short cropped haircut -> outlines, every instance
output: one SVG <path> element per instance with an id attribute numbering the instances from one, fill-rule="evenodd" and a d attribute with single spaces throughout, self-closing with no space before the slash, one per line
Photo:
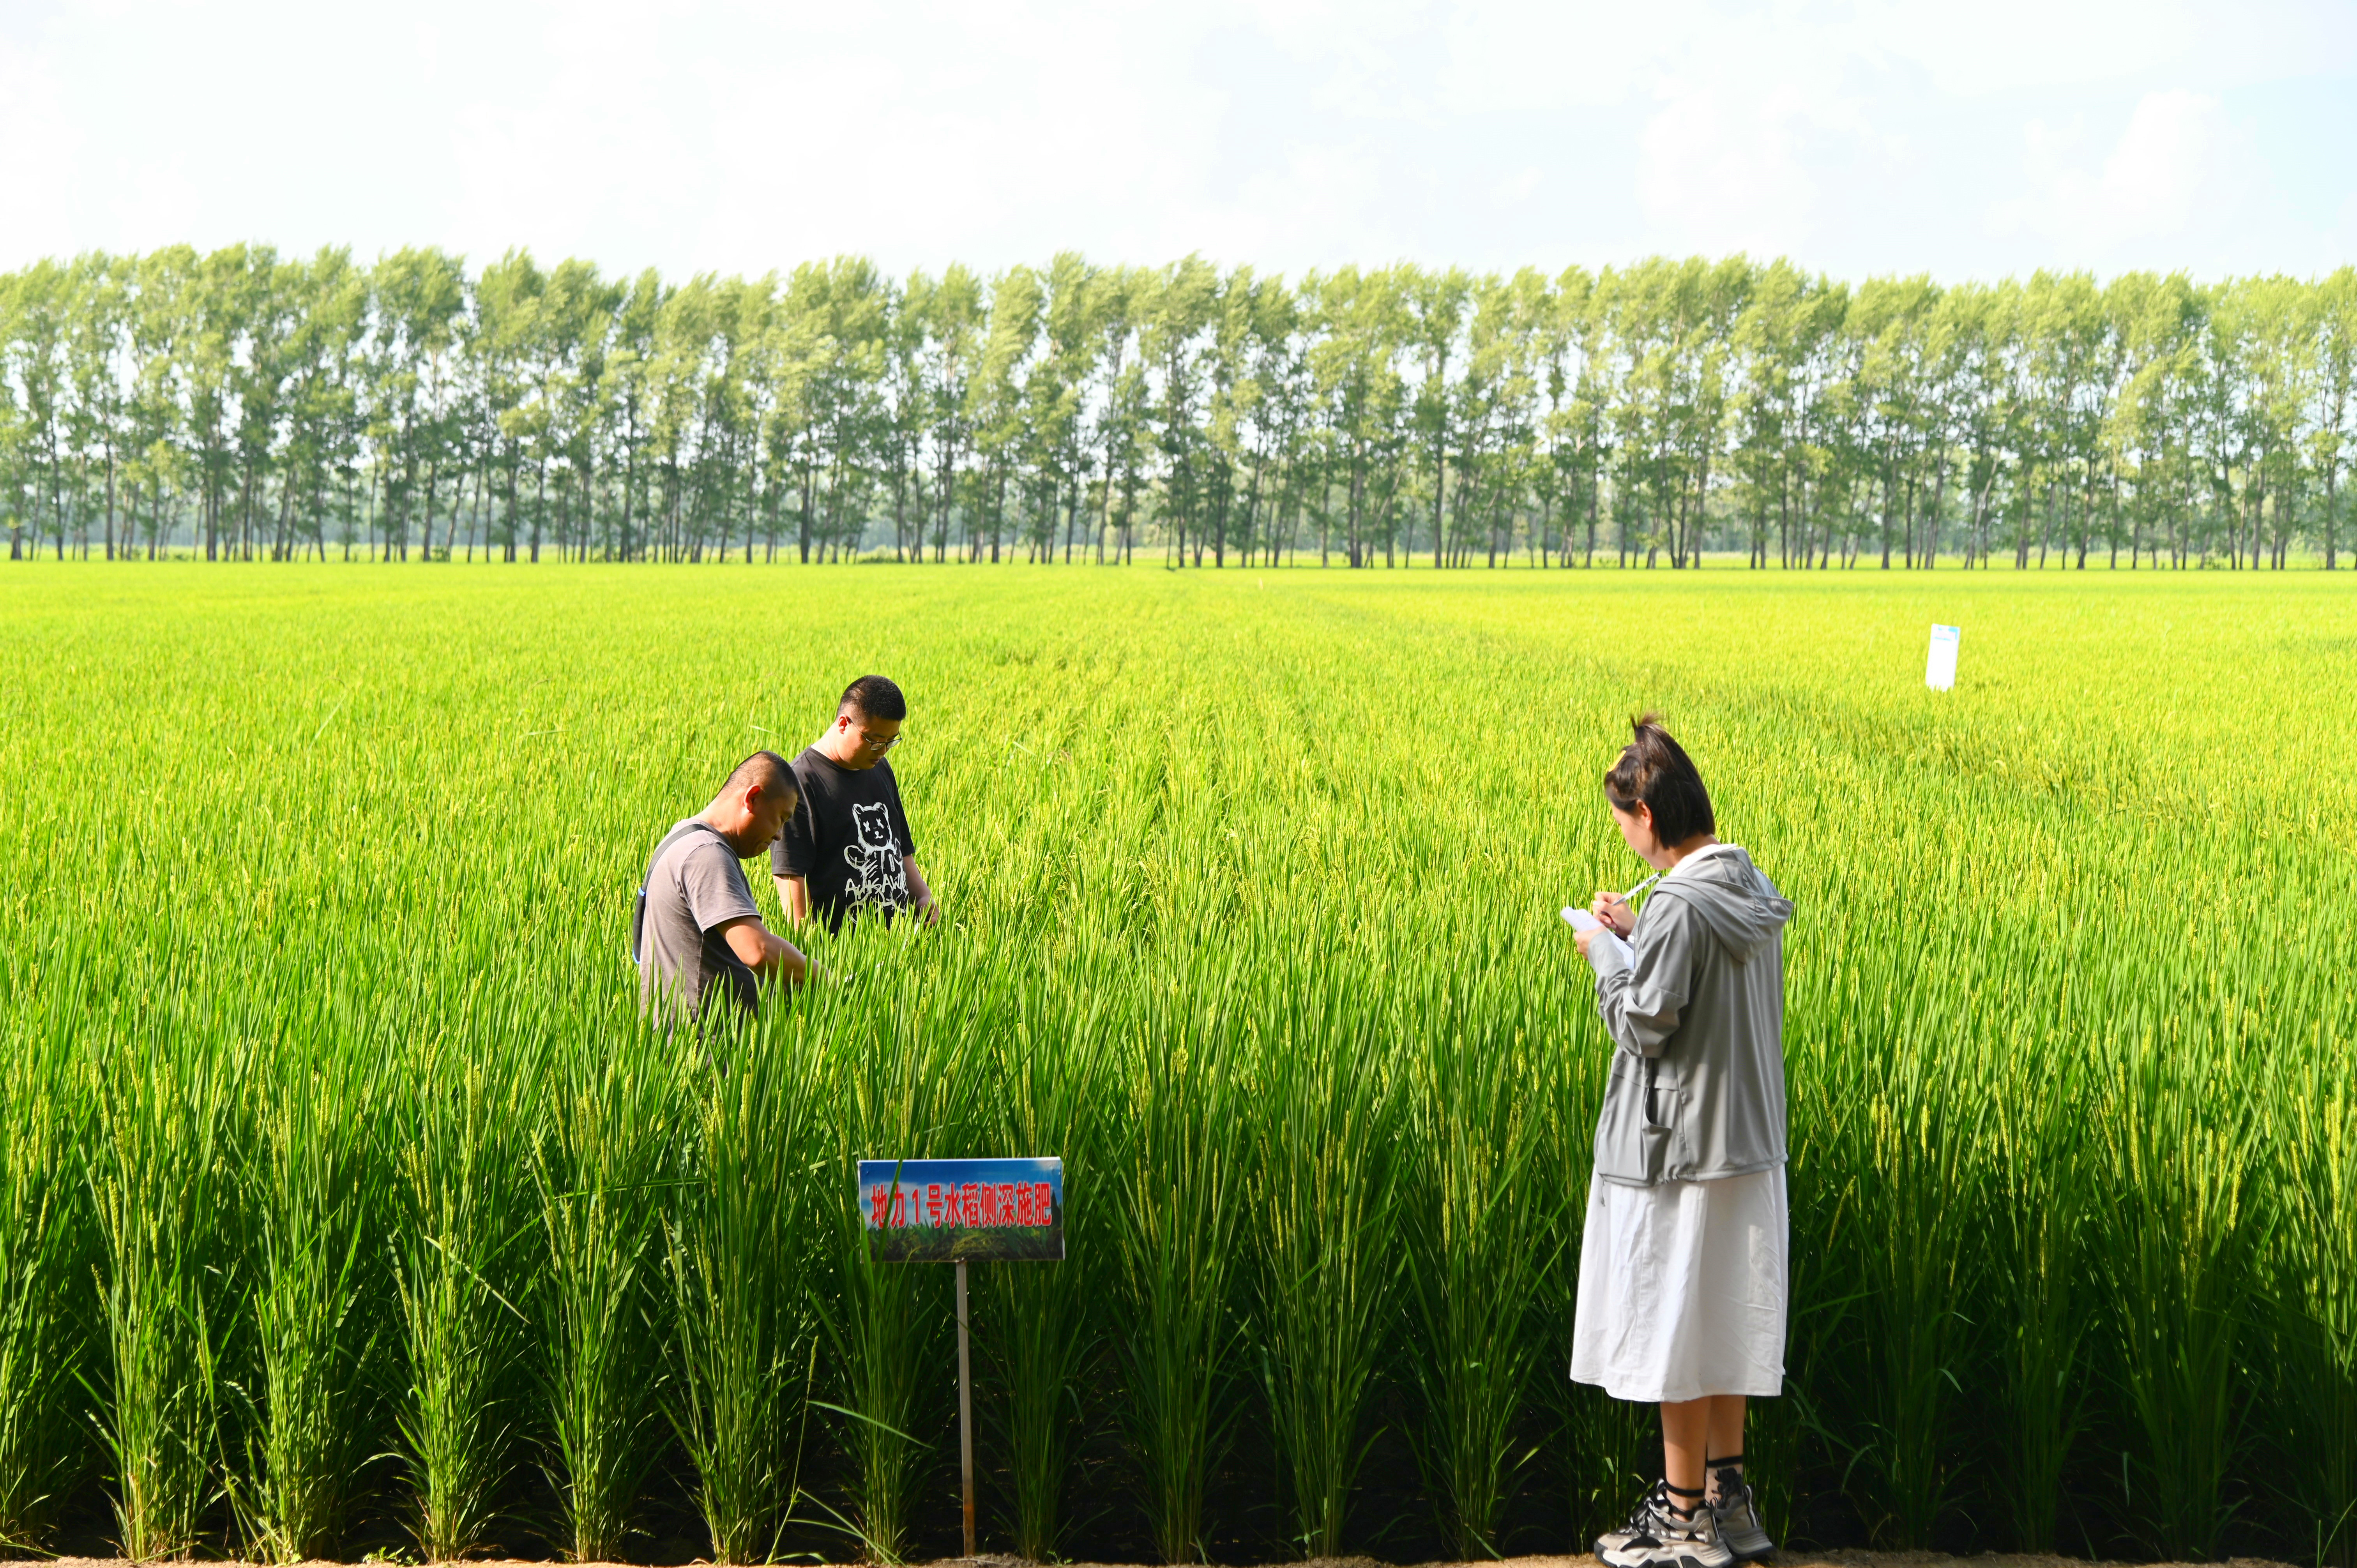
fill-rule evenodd
<path id="1" fill-rule="evenodd" d="M 798 792 L 798 782 L 790 764 L 777 753 L 765 749 L 755 752 L 735 767 L 722 787 L 721 794 L 726 795 L 748 786 L 757 785 L 766 794 L 773 795 L 781 791 Z"/>
<path id="2" fill-rule="evenodd" d="M 1683 843 L 1698 834 L 1716 834 L 1715 814 L 1706 789 L 1693 762 L 1654 713 L 1632 720 L 1633 738 L 1604 777 L 1604 789 L 1613 805 L 1625 813 L 1633 813 L 1640 803 L 1650 809 L 1655 836 L 1665 846 Z"/>
<path id="3" fill-rule="evenodd" d="M 907 714 L 907 705 L 900 689 L 890 680 L 879 675 L 863 675 L 844 689 L 837 714 L 855 713 L 865 718 L 881 721 L 905 721 Z"/>

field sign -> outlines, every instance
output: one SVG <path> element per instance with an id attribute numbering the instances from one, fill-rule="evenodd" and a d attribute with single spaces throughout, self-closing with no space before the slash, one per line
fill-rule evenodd
<path id="1" fill-rule="evenodd" d="M 1928 688 L 1943 691 L 1952 690 L 1955 679 L 1960 628 L 1935 625 L 1932 627 L 1925 681 Z"/>
<path id="2" fill-rule="evenodd" d="M 976 1519 L 970 1365 L 967 1264 L 985 1261 L 1060 1261 L 1064 1258 L 1062 1166 L 1059 1157 L 1020 1158 L 863 1160 L 858 1165 L 858 1195 L 871 1262 L 952 1262 L 955 1265 L 959 1413 L 964 1556 L 976 1556 Z"/>
<path id="3" fill-rule="evenodd" d="M 1062 1167 L 1060 1157 L 1024 1158 L 862 1160 L 858 1168 L 859 1197 L 871 1260 L 878 1262 L 1060 1261 L 1064 1257 Z"/>

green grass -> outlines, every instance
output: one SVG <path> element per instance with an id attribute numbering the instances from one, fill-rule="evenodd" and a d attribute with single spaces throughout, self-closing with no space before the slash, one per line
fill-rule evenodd
<path id="1" fill-rule="evenodd" d="M 984 1544 L 1040 1555 L 1205 1558 L 1564 1550 L 1621 1508 L 1652 1463 L 1651 1420 L 1563 1382 L 1589 1139 L 1607 1049 L 1557 907 L 1637 879 L 1595 789 L 1634 709 L 1661 709 L 1711 779 L 1723 823 L 1796 901 L 1788 973 L 1795 1291 L 1789 1397 L 1760 1407 L 1749 1445 L 1774 1524 L 1804 1542 L 2357 1559 L 2357 1099 L 2352 1082 L 2357 600 L 2320 575 L 1403 575 L 931 570 L 227 568 L 41 564 L 0 575 L 0 1537 L 18 1549 L 320 1552 L 930 1556 L 958 1539 L 949 1270 L 866 1263 L 850 1193 L 859 1157 L 1062 1154 L 1069 1261 L 975 1268 Z M 624 954 L 630 896 L 649 846 L 750 748 L 798 749 L 854 673 L 894 675 L 915 704 L 896 763 L 948 927 L 812 939 L 821 983 L 709 1051 L 646 1035 Z M 1956 691 L 1920 685 L 1931 622 L 1965 628 Z"/>

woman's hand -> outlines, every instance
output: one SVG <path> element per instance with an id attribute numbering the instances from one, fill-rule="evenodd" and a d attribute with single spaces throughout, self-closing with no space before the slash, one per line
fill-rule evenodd
<path id="1" fill-rule="evenodd" d="M 1596 895 L 1590 906 L 1589 914 L 1625 940 L 1633 930 L 1634 916 L 1626 902 L 1617 894 L 1603 890 Z M 1581 950 L 1585 953 L 1584 941 Z"/>
<path id="2" fill-rule="evenodd" d="M 1580 956 L 1586 960 L 1591 943 L 1601 932 L 1601 928 L 1592 928 L 1577 930 L 1575 935 L 1575 942 Z"/>

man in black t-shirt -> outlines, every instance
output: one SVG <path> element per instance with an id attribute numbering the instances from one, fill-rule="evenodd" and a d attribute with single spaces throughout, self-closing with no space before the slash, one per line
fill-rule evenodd
<path id="1" fill-rule="evenodd" d="M 837 931 L 846 916 L 864 909 L 877 909 L 886 920 L 906 908 L 929 924 L 939 917 L 931 892 L 914 858 L 913 840 L 886 753 L 896 744 L 907 712 L 900 689 L 885 677 L 869 675 L 856 680 L 843 693 L 834 721 L 826 733 L 791 764 L 801 789 L 799 803 L 771 849 L 771 867 L 782 905 L 797 926 L 815 915 Z"/>

